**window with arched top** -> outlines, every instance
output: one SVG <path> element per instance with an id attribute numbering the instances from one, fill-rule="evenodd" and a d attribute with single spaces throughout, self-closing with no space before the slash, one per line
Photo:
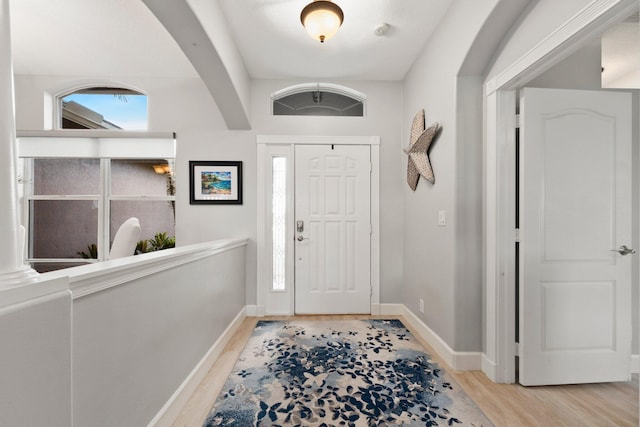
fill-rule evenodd
<path id="1" fill-rule="evenodd" d="M 59 128 L 64 129 L 138 130 L 147 130 L 147 96 L 140 92 L 130 89 L 118 87 L 93 86 L 76 90 L 62 96 L 58 97 L 59 116 Z"/>
<path id="2" fill-rule="evenodd" d="M 273 115 L 298 116 L 341 116 L 364 117 L 366 108 L 366 95 L 347 87 L 328 83 L 311 83 L 287 87 L 271 94 Z"/>
<path id="3" fill-rule="evenodd" d="M 57 126 L 56 131 L 22 132 L 18 134 L 19 156 L 23 159 L 22 190 L 24 198 L 23 223 L 26 229 L 27 241 L 26 260 L 36 271 L 43 272 L 109 259 L 113 240 L 120 226 L 132 217 L 138 218 L 141 228 L 140 237 L 135 249 L 130 247 L 130 255 L 163 249 L 175 246 L 175 134 L 171 132 L 147 132 L 147 96 L 139 91 L 120 87 L 108 87 L 96 85 L 62 93 L 55 98 Z"/>

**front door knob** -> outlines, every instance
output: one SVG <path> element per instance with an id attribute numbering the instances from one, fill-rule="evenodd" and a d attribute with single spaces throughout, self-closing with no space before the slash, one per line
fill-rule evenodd
<path id="1" fill-rule="evenodd" d="M 631 254 L 635 254 L 636 252 L 636 250 L 631 248 L 629 248 L 625 245 L 623 245 L 618 248 L 619 249 L 614 249 L 611 251 L 615 251 L 619 253 L 620 255 L 625 256 Z"/>

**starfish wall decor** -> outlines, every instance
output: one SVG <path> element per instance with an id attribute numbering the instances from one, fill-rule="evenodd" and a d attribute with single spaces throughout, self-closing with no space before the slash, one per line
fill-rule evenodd
<path id="1" fill-rule="evenodd" d="M 432 142 L 440 130 L 440 125 L 434 122 L 428 129 L 417 132 L 422 122 L 422 129 L 424 129 L 424 110 L 422 110 L 415 116 L 412 127 L 409 147 L 404 150 L 408 157 L 407 180 L 411 189 L 415 191 L 420 175 L 429 182 L 435 184 L 435 178 L 428 154 L 428 150 Z"/>
<path id="2" fill-rule="evenodd" d="M 420 110 L 413 119 L 411 130 L 409 148 L 405 151 L 408 155 L 410 149 L 416 142 L 418 138 L 425 130 L 425 115 L 424 110 Z M 411 157 L 409 157 L 407 165 L 407 182 L 410 188 L 414 191 L 416 190 L 420 175 Z"/>

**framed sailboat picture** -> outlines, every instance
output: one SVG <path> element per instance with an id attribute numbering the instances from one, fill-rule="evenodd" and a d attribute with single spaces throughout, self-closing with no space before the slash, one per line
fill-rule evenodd
<path id="1" fill-rule="evenodd" d="M 190 204 L 242 204 L 242 161 L 189 161 L 190 177 Z"/>

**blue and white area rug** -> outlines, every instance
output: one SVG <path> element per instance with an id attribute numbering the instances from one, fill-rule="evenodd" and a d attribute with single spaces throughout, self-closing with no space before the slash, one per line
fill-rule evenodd
<path id="1" fill-rule="evenodd" d="M 493 426 L 475 404 L 435 362 L 399 320 L 356 320 L 322 321 L 293 320 L 289 321 L 260 321 L 249 340 L 206 420 L 205 426 L 431 426 Z"/>

